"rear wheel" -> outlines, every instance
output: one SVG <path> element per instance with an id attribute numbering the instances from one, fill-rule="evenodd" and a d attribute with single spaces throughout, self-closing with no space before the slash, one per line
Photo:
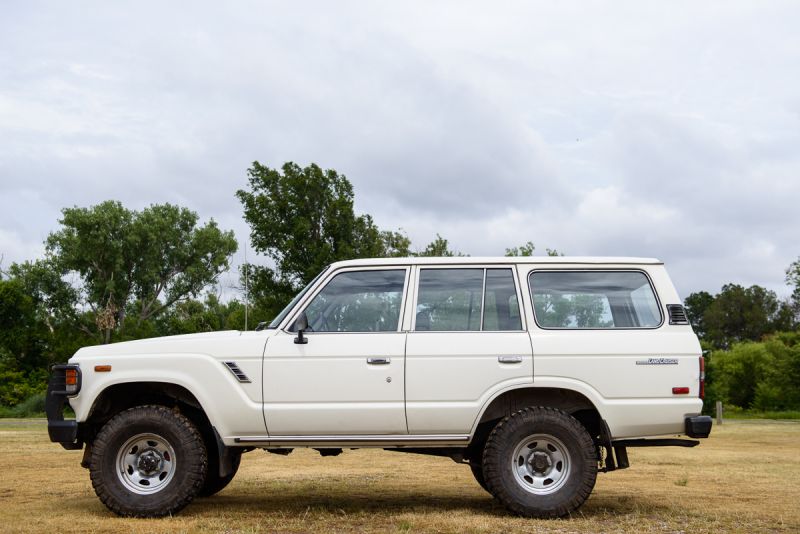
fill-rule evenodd
<path id="1" fill-rule="evenodd" d="M 483 472 L 482 462 L 478 460 L 470 460 L 469 463 L 471 471 L 475 479 L 482 488 L 488 492 L 489 490 L 486 484 Z"/>
<path id="2" fill-rule="evenodd" d="M 531 407 L 519 411 L 506 418 L 497 425 L 488 438 L 483 455 L 483 472 L 488 489 L 501 503 L 514 512 L 524 516 L 544 518 L 561 517 L 569 514 L 578 509 L 590 495 L 596 481 L 597 467 L 596 448 L 586 429 L 574 418 L 559 410 L 542 407 Z"/>
<path id="3" fill-rule="evenodd" d="M 206 477 L 207 465 L 206 449 L 200 434 L 190 420 L 181 414 L 163 406 L 149 405 L 131 408 L 115 416 L 102 427 L 93 444 L 90 466 L 90 475 L 96 494 L 107 507 L 118 515 L 140 517 L 157 517 L 174 514 L 188 504 L 200 490 Z"/>

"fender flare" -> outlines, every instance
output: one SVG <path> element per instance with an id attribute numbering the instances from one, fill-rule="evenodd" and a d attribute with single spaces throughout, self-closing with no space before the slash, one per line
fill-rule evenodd
<path id="1" fill-rule="evenodd" d="M 588 384 L 578 380 L 561 377 L 553 377 L 545 376 L 535 378 L 533 383 L 525 384 L 517 384 L 502 388 L 494 392 L 484 401 L 479 412 L 472 425 L 470 432 L 470 441 L 474 437 L 484 415 L 491 406 L 493 402 L 502 396 L 512 391 L 553 389 L 567 391 L 578 394 L 585 398 L 594 408 L 598 413 L 602 419 L 605 419 L 605 405 L 602 395 Z"/>

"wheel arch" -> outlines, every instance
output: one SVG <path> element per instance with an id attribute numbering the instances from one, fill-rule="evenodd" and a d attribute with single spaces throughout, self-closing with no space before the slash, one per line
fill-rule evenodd
<path id="1" fill-rule="evenodd" d="M 213 436 L 215 431 L 210 419 L 198 398 L 186 387 L 182 385 L 163 381 L 128 381 L 109 384 L 98 393 L 92 403 L 85 421 L 80 424 L 81 439 L 90 444 L 97 433 L 104 424 L 117 414 L 135 406 L 151 404 L 161 405 L 178 410 L 191 420 L 205 438 Z"/>
<path id="2" fill-rule="evenodd" d="M 505 390 L 498 393 L 486 402 L 472 429 L 470 447 L 480 448 L 491 430 L 499 420 L 521 409 L 532 406 L 541 406 L 559 409 L 576 418 L 596 441 L 603 432 L 603 415 L 599 408 L 585 393 L 569 387 L 551 385 L 545 386 L 534 386 L 523 386 Z"/>

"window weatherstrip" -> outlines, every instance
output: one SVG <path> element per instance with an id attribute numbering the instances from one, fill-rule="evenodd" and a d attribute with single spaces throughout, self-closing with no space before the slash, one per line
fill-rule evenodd
<path id="1" fill-rule="evenodd" d="M 481 307 L 480 324 L 479 331 L 483 332 L 484 320 L 484 311 L 486 291 L 486 286 L 487 270 L 485 267 L 483 270 L 482 299 L 481 297 Z"/>
<path id="2" fill-rule="evenodd" d="M 426 270 L 447 269 L 483 269 L 487 271 L 491 269 L 510 270 L 516 290 L 517 299 L 520 310 L 520 329 L 512 330 L 479 330 L 492 333 L 527 332 L 529 322 L 525 316 L 523 300 L 524 291 L 522 283 L 524 279 L 522 273 L 518 271 L 519 264 L 512 262 L 510 263 L 488 263 L 483 267 L 476 265 L 443 264 L 439 265 L 433 264 L 422 264 L 414 265 L 415 269 L 413 284 L 413 288 L 409 288 L 414 292 L 411 301 L 411 322 L 409 332 L 425 334 L 477 332 L 468 330 L 454 330 L 420 331 L 416 329 L 416 311 L 418 305 L 422 271 Z M 530 296 L 530 287 L 528 293 Z"/>
<path id="3" fill-rule="evenodd" d="M 289 329 L 300 315 L 305 311 L 317 295 L 338 275 L 350 272 L 385 271 L 401 270 L 405 272 L 403 292 L 407 291 L 410 280 L 409 273 L 411 265 L 387 265 L 385 266 L 346 266 L 333 271 L 323 279 L 318 281 L 317 286 L 313 288 L 313 294 L 311 290 L 300 302 L 299 301 L 287 317 L 292 317 L 288 320 L 284 318 L 283 326 L 280 329 L 286 333 L 293 334 Z M 404 297 L 401 301 L 401 312 L 396 330 L 382 331 L 372 332 L 368 331 L 350 332 L 305 332 L 305 335 L 324 334 L 389 334 L 402 332 L 403 311 Z"/>
<path id="4" fill-rule="evenodd" d="M 522 286 L 522 281 L 525 279 L 521 277 L 518 264 L 515 264 L 511 270 L 512 274 L 512 278 L 515 286 L 520 317 L 520 325 L 522 331 L 528 331 L 528 326 L 529 322 L 525 314 L 525 310 L 523 302 L 524 298 Z M 532 295 L 529 287 L 529 294 L 532 299 Z M 531 301 L 532 307 L 534 306 L 531 299 Z"/>
<path id="5" fill-rule="evenodd" d="M 527 283 L 528 293 L 531 299 L 532 309 L 532 313 L 536 327 L 542 330 L 596 331 L 642 330 L 654 330 L 662 327 L 665 322 L 665 315 L 663 311 L 659 294 L 655 287 L 649 273 L 645 270 L 641 269 L 624 268 L 574 269 L 560 269 L 544 268 L 540 269 L 534 268 L 527 273 Z M 588 328 L 554 327 L 546 327 L 541 325 L 536 314 L 534 295 L 534 291 L 532 285 L 532 276 L 536 273 L 542 272 L 571 273 L 640 273 L 644 275 L 656 300 L 660 318 L 660 322 L 656 325 L 651 327 L 638 327 Z"/>

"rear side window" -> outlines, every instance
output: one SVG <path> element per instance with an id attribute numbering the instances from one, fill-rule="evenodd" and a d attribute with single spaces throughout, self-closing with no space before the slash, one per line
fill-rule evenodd
<path id="1" fill-rule="evenodd" d="M 521 320 L 516 287 L 511 269 L 457 268 L 453 269 L 421 269 L 416 311 L 415 331 L 490 331 L 521 330 Z"/>
<path id="2" fill-rule="evenodd" d="M 662 318 L 657 299 L 647 276 L 640 271 L 585 271 L 575 272 L 535 271 L 528 277 L 537 325 L 544 328 L 590 329 L 639 328 L 655 328 L 661 324 Z"/>
<path id="3" fill-rule="evenodd" d="M 416 330 L 427 331 L 480 331 L 484 269 L 425 269 L 421 271 L 416 312 Z"/>

